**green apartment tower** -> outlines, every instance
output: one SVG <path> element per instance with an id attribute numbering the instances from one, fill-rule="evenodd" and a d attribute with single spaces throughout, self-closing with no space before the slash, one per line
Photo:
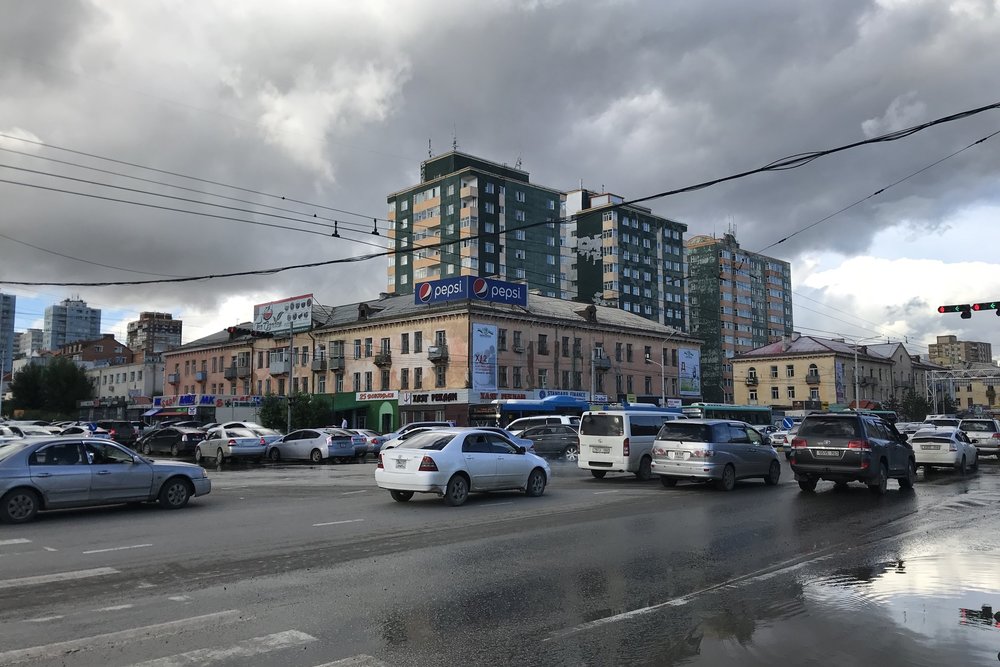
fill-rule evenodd
<path id="1" fill-rule="evenodd" d="M 704 341 L 701 353 L 702 392 L 705 402 L 732 403 L 734 381 L 747 382 L 751 404 L 755 401 L 756 387 L 748 384 L 758 382 L 753 378 L 734 378 L 730 359 L 735 355 L 761 347 L 791 335 L 793 330 L 790 263 L 741 249 L 733 234 L 727 232 L 721 239 L 710 236 L 694 236 L 686 244 L 689 270 L 688 289 L 690 328 L 692 334 Z"/>

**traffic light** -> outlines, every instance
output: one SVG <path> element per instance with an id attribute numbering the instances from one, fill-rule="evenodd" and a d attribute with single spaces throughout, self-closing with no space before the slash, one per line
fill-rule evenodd
<path id="1" fill-rule="evenodd" d="M 952 305 L 939 306 L 938 312 L 943 314 L 948 313 L 959 312 L 962 319 L 967 319 L 971 318 L 971 308 L 970 304 L 956 304 Z"/>
<path id="2" fill-rule="evenodd" d="M 1000 316 L 1000 301 L 992 301 L 990 302 L 985 302 L 972 304 L 972 310 L 977 311 L 986 311 L 991 310 L 995 311 L 998 316 Z"/>
<path id="3" fill-rule="evenodd" d="M 274 334 L 270 332 L 261 331 L 242 327 L 230 326 L 227 330 L 230 340 L 240 336 L 249 336 L 255 338 L 273 338 Z"/>

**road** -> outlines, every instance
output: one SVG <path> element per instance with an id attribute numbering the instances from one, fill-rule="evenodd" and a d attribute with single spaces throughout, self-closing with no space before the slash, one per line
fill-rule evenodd
<path id="1" fill-rule="evenodd" d="M 398 504 L 373 485 L 373 464 L 228 466 L 212 471 L 213 492 L 177 512 L 146 505 L 48 513 L 32 524 L 0 528 L 0 665 L 282 665 L 286 667 L 468 664 L 483 665 L 831 665 L 993 665 L 1000 657 L 1000 607 L 1000 473 L 995 458 L 967 477 L 943 471 L 921 479 L 913 493 L 893 489 L 881 499 L 857 484 L 841 492 L 822 482 L 816 494 L 801 494 L 786 465 L 777 488 L 746 480 L 730 493 L 684 483 L 670 490 L 623 475 L 597 480 L 567 464 L 555 464 L 552 483 L 541 499 L 508 492 L 474 496 L 461 508 L 451 508 L 429 495 Z"/>

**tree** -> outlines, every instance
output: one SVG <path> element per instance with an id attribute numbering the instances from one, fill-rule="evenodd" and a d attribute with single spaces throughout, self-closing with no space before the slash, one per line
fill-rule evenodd
<path id="1" fill-rule="evenodd" d="M 43 374 L 44 366 L 32 363 L 25 366 L 15 373 L 10 383 L 9 387 L 13 397 L 11 401 L 12 407 L 16 410 L 42 410 L 44 406 L 44 379 Z"/>
<path id="2" fill-rule="evenodd" d="M 901 417 L 904 421 L 922 421 L 931 410 L 931 406 L 925 398 L 919 395 L 912 389 L 907 389 L 904 394 L 900 409 Z"/>
<path id="3" fill-rule="evenodd" d="M 21 369 L 13 378 L 10 385 L 15 409 L 44 412 L 54 416 L 58 415 L 69 416 L 76 413 L 78 402 L 90 399 L 93 395 L 93 386 L 83 369 L 68 357 L 55 357 L 46 365 L 30 364 Z"/>
<path id="4" fill-rule="evenodd" d="M 263 426 L 283 431 L 286 426 L 286 405 L 284 400 L 273 394 L 268 394 L 262 399 L 259 413 L 259 417 Z"/>

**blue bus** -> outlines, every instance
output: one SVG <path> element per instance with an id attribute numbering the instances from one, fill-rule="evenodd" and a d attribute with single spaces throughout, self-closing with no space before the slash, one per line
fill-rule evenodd
<path id="1" fill-rule="evenodd" d="M 682 411 L 688 418 L 697 419 L 729 419 L 742 421 L 757 426 L 772 426 L 772 410 L 770 406 L 718 404 L 697 402 L 683 407 Z"/>
<path id="2" fill-rule="evenodd" d="M 543 415 L 573 415 L 578 416 L 590 409 L 590 403 L 585 400 L 563 395 L 552 395 L 539 400 L 527 399 L 518 399 L 496 400 L 489 404 L 471 405 L 469 409 L 470 425 L 475 426 L 499 426 L 504 427 L 512 421 L 523 417 Z"/>

